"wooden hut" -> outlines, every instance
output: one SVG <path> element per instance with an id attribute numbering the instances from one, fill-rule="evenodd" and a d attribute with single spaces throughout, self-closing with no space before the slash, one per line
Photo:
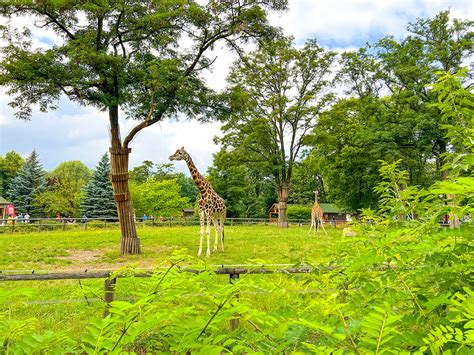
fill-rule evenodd
<path id="1" fill-rule="evenodd" d="M 279 212 L 278 203 L 274 203 L 270 208 L 268 211 L 268 218 L 270 223 L 274 222 L 278 222 L 278 218 Z"/>
<path id="2" fill-rule="evenodd" d="M 326 222 L 336 221 L 336 223 L 339 223 L 346 222 L 346 213 L 344 212 L 339 208 L 333 204 L 329 203 L 320 203 L 320 205 L 323 211 L 324 212 L 323 217 Z"/>
<path id="3" fill-rule="evenodd" d="M 6 199 L 1 196 L 0 197 L 0 204 L 1 214 L 1 218 L 4 219 L 7 217 L 6 214 L 6 206 L 11 204 L 12 203 L 6 200 Z"/>
<path id="4" fill-rule="evenodd" d="M 182 213 L 183 218 L 190 218 L 194 217 L 195 212 L 194 209 L 188 208 L 187 209 L 183 209 L 182 211 L 183 215 Z"/>

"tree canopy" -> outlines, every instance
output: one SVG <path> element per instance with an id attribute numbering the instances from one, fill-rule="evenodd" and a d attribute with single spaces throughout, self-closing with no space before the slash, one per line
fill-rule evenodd
<path id="1" fill-rule="evenodd" d="M 331 66 L 336 54 L 324 50 L 314 40 L 308 41 L 302 49 L 296 49 L 290 38 L 280 38 L 276 40 L 264 42 L 258 50 L 241 59 L 233 68 L 228 79 L 230 84 L 228 91 L 231 109 L 230 115 L 224 117 L 223 136 L 220 140 L 224 149 L 234 156 L 237 162 L 248 162 L 256 166 L 261 173 L 273 177 L 280 205 L 279 224 L 286 225 L 285 211 L 294 164 L 300 157 L 305 138 L 315 128 L 318 116 L 327 106 L 334 96 L 328 92 Z"/>
<path id="2" fill-rule="evenodd" d="M 68 161 L 60 164 L 54 169 L 46 175 L 48 182 L 47 188 L 42 192 L 36 196 L 37 203 L 43 206 L 45 211 L 50 215 L 55 215 L 58 213 L 64 216 L 80 217 L 80 213 L 79 209 L 84 185 L 87 184 L 91 177 L 91 172 L 81 161 Z"/>
<path id="3" fill-rule="evenodd" d="M 36 196 L 42 192 L 46 188 L 45 172 L 42 166 L 37 153 L 34 149 L 33 151 L 27 158 L 24 164 L 15 177 L 11 181 L 9 190 L 7 195 L 11 200 L 19 212 L 28 212 L 30 215 L 34 213 L 36 214 L 41 212 L 42 208 L 36 202 Z"/>
<path id="4" fill-rule="evenodd" d="M 8 0 L 0 2 L 0 14 L 9 18 L 19 15 L 28 15 L 34 19 L 34 24 L 54 31 L 58 38 L 50 48 L 34 48 L 28 31 L 16 31 L 11 24 L 0 28 L 8 44 L 0 50 L 4 56 L 0 62 L 0 85 L 7 86 L 9 95 L 13 97 L 10 105 L 14 107 L 19 118 L 28 119 L 35 104 L 43 111 L 54 108 L 62 95 L 79 104 L 97 107 L 108 112 L 109 123 L 112 184 L 122 233 L 121 254 L 137 254 L 141 251 L 135 227 L 128 185 L 128 158 L 131 151 L 130 144 L 140 130 L 181 112 L 190 118 L 211 115 L 220 105 L 218 98 L 206 84 L 203 74 L 214 62 L 205 55 L 220 41 L 224 41 L 233 49 L 240 50 L 240 45 L 255 37 L 273 35 L 275 31 L 266 20 L 267 11 L 286 9 L 287 0 L 211 1 L 204 4 L 191 0 L 145 1 L 118 1 L 114 0 L 73 2 L 66 0 L 48 0 L 39 2 L 32 0 Z M 120 107 L 128 118 L 139 121 L 122 139 L 119 117 Z"/>
<path id="5" fill-rule="evenodd" d="M 99 162 L 88 183 L 84 186 L 83 193 L 84 196 L 80 203 L 80 208 L 81 216 L 85 216 L 89 218 L 108 217 L 113 217 L 117 216 L 117 212 L 113 196 L 112 185 L 110 179 L 110 162 L 107 154 L 104 153 Z"/>

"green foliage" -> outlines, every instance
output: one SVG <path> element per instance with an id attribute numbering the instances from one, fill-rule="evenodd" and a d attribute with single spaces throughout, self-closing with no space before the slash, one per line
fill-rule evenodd
<path id="1" fill-rule="evenodd" d="M 136 167 L 130 171 L 130 181 L 136 185 L 145 183 L 148 179 L 152 178 L 157 181 L 176 180 L 179 184 L 181 188 L 179 193 L 181 197 L 188 198 L 192 205 L 196 202 L 198 195 L 198 190 L 192 178 L 186 176 L 182 173 L 177 172 L 172 164 L 168 163 L 162 164 L 154 164 L 153 162 L 146 160 L 141 165 Z"/>
<path id="2" fill-rule="evenodd" d="M 421 352 L 430 349 L 433 354 L 450 353 L 454 353 L 461 354 L 470 352 L 474 346 L 474 292 L 467 288 L 462 292 L 457 292 L 447 303 L 448 306 L 447 311 L 449 323 L 440 324 L 435 326 L 427 335 L 423 340 L 427 345 L 420 348 Z"/>
<path id="3" fill-rule="evenodd" d="M 7 194 L 11 180 L 15 177 L 24 164 L 25 162 L 22 156 L 12 150 L 12 151 L 6 153 L 4 157 L 0 155 L 0 196 L 7 196 Z"/>
<path id="4" fill-rule="evenodd" d="M 228 217 L 238 217 L 267 218 L 267 212 L 270 207 L 276 200 L 274 182 L 267 178 L 251 164 L 240 164 L 235 160 L 235 156 L 224 151 L 220 151 L 214 157 L 213 166 L 208 169 L 208 177 L 213 187 L 217 193 L 225 199 L 228 212 Z"/>
<path id="5" fill-rule="evenodd" d="M 451 89 L 462 89 L 460 82 L 456 83 L 447 77 L 444 84 L 435 84 L 439 70 L 451 73 L 459 71 L 463 62 L 472 56 L 473 22 L 450 19 L 449 12 L 445 11 L 430 19 L 420 19 L 408 26 L 409 35 L 399 40 L 388 36 L 356 52 L 344 53 L 341 57 L 341 69 L 337 77 L 339 82 L 343 83 L 352 97 L 341 99 L 321 116 L 315 134 L 307 141 L 319 158 L 314 166 L 319 168 L 324 181 L 329 200 L 351 210 L 376 207 L 377 197 L 373 189 L 380 181 L 376 174 L 378 160 L 393 162 L 402 158 L 401 169 L 408 171 L 408 184 L 426 188 L 442 178 L 442 168 L 455 141 L 446 136 L 449 124 L 456 126 L 457 120 L 453 118 L 447 119 L 446 115 L 450 109 L 439 105 L 443 101 L 448 101 L 458 97 L 457 108 L 451 106 L 456 113 L 460 107 L 472 107 L 472 100 L 466 96 L 469 86 L 451 96 L 447 87 L 444 96 L 438 96 L 438 85 L 452 86 Z M 464 128 L 467 122 L 464 118 Z"/>
<path id="6" fill-rule="evenodd" d="M 45 174 L 35 150 L 26 159 L 25 163 L 16 176 L 11 182 L 7 197 L 9 197 L 19 212 L 28 212 L 31 216 L 42 210 L 41 205 L 38 205 L 35 199 L 37 195 L 41 193 L 46 188 Z"/>
<path id="7" fill-rule="evenodd" d="M 130 188 L 133 205 L 135 209 L 136 216 L 139 217 L 145 214 L 148 215 L 161 216 L 181 216 L 183 208 L 187 208 L 191 207 L 188 198 L 179 196 L 181 188 L 177 180 L 166 180 L 160 181 L 156 178 L 152 177 L 147 179 L 145 183 L 141 184 L 131 184 Z"/>
<path id="8" fill-rule="evenodd" d="M 115 206 L 112 184 L 110 180 L 110 164 L 108 154 L 104 153 L 101 158 L 101 159 L 88 184 L 85 185 L 83 192 L 83 198 L 80 203 L 80 208 L 81 216 L 94 217 L 110 217 L 117 216 L 117 210 Z"/>
<path id="9" fill-rule="evenodd" d="M 389 306 L 386 304 L 384 308 L 374 306 L 372 311 L 366 316 L 361 324 L 361 327 L 364 334 L 361 338 L 361 343 L 365 345 L 368 352 L 375 349 L 374 353 L 377 354 L 391 351 L 383 351 L 380 349 L 386 348 L 385 344 L 392 340 L 394 336 L 398 335 L 400 333 L 396 330 L 397 322 L 403 317 L 400 315 L 392 315 Z"/>
<path id="10" fill-rule="evenodd" d="M 311 213 L 312 207 L 307 205 L 297 205 L 291 204 L 293 205 L 289 205 L 288 204 L 287 215 L 289 219 L 294 219 L 307 220 L 311 218 Z"/>
<path id="11" fill-rule="evenodd" d="M 280 203 L 286 203 L 294 165 L 301 157 L 301 151 L 306 135 L 315 127 L 318 115 L 329 105 L 333 96 L 329 91 L 329 77 L 335 54 L 324 50 L 315 40 L 308 41 L 302 49 L 296 49 L 291 38 L 283 38 L 262 42 L 260 48 L 239 61 L 232 70 L 228 79 L 230 83 L 227 93 L 231 113 L 222 116 L 224 136 L 219 140 L 223 146 L 223 151 L 234 157 L 229 161 L 236 165 L 249 164 L 264 176 L 273 179 Z M 286 216 L 280 216 L 284 222 Z"/>
<path id="12" fill-rule="evenodd" d="M 446 153 L 446 157 L 447 165 L 443 168 L 450 170 L 450 174 L 459 175 L 472 174 L 474 165 L 474 151 L 472 138 L 474 135 L 474 97 L 472 85 L 465 89 L 462 85 L 462 80 L 466 78 L 467 74 L 467 69 L 463 68 L 454 74 L 438 72 L 439 77 L 433 87 L 433 92 L 437 94 L 438 101 L 432 104 L 441 111 L 441 116 L 443 120 L 443 126 L 446 131 L 452 147 L 451 151 Z"/>
<path id="13" fill-rule="evenodd" d="M 37 203 L 44 206 L 44 210 L 52 217 L 58 213 L 64 216 L 70 216 L 79 217 L 80 213 L 79 209 L 84 185 L 90 180 L 91 172 L 84 164 L 79 161 L 70 161 L 62 163 L 47 175 L 49 182 L 48 187 L 41 193 L 36 196 Z"/>

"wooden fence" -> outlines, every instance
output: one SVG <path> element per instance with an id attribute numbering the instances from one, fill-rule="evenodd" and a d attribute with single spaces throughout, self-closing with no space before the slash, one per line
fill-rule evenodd
<path id="1" fill-rule="evenodd" d="M 32 218 L 28 220 L 0 220 L 0 234 L 4 233 L 27 232 L 36 232 L 56 230 L 64 230 L 81 229 L 85 230 L 118 227 L 118 218 L 113 217 L 107 218 L 63 218 L 59 219 L 53 218 Z M 169 217 L 162 220 L 157 218 L 144 220 L 141 218 L 136 220 L 136 224 L 137 228 L 144 227 L 156 227 L 189 226 L 199 225 L 199 219 L 193 217 L 189 218 L 179 217 Z M 230 226 L 239 225 L 263 225 L 276 224 L 265 218 L 227 218 L 225 224 Z M 289 225 L 298 225 L 300 226 L 309 225 L 311 221 L 304 219 L 288 219 Z M 345 221 L 335 221 L 332 227 L 338 227 L 344 225 Z"/>
<path id="2" fill-rule="evenodd" d="M 34 270 L 27 272 L 18 273 L 12 270 L 0 270 L 0 282 L 5 281 L 36 281 L 59 280 L 90 279 L 105 279 L 104 284 L 104 295 L 103 300 L 105 304 L 104 318 L 108 313 L 108 308 L 115 298 L 115 290 L 118 278 L 139 277 L 149 277 L 153 275 L 153 270 L 144 270 L 133 274 L 127 273 L 121 273 L 111 270 L 88 271 L 78 272 L 42 273 L 38 273 Z M 308 267 L 282 267 L 282 264 L 279 265 L 270 265 L 266 266 L 262 265 L 252 267 L 248 265 L 236 266 L 226 266 L 214 267 L 213 272 L 217 275 L 228 275 L 231 284 L 243 274 L 272 274 L 276 273 L 287 274 L 297 274 L 310 273 L 314 271 L 329 270 L 340 268 L 336 266 Z M 209 270 L 189 269 L 181 269 L 180 272 L 185 272 L 198 274 Z M 234 319 L 233 326 L 237 326 L 238 322 Z"/>

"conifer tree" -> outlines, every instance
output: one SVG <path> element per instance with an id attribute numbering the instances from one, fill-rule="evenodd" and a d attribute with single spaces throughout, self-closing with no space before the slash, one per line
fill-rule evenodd
<path id="1" fill-rule="evenodd" d="M 37 204 L 35 204 L 35 196 L 43 191 L 46 187 L 45 172 L 40 162 L 37 154 L 35 150 L 33 150 L 20 170 L 15 178 L 11 182 L 9 187 L 8 196 L 11 200 L 19 212 L 37 213 L 41 210 Z"/>
<path id="2" fill-rule="evenodd" d="M 84 215 L 90 218 L 105 217 L 117 217 L 117 210 L 115 205 L 114 198 L 110 176 L 110 162 L 107 153 L 104 153 L 91 179 L 84 189 L 84 197 L 80 205 L 81 215 Z"/>

